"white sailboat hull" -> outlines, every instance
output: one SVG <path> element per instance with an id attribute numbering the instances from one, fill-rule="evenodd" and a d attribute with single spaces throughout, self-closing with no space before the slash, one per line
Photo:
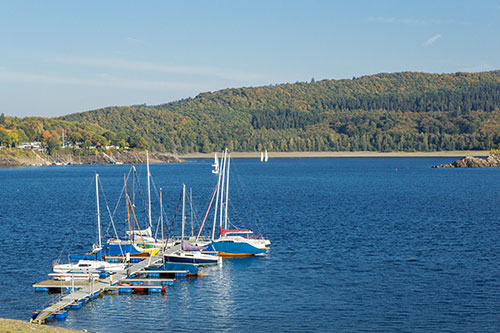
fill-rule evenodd
<path id="1" fill-rule="evenodd" d="M 57 264 L 53 266 L 53 272 L 56 273 L 82 272 L 88 273 L 91 272 L 116 272 L 122 270 L 126 268 L 126 264 L 113 263 L 109 263 L 105 261 L 91 260 L 81 260 L 77 263 L 73 264 Z"/>

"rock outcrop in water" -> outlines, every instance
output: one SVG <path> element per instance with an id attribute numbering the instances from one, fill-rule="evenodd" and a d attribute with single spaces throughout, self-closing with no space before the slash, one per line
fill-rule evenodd
<path id="1" fill-rule="evenodd" d="M 452 163 L 433 166 L 433 168 L 468 168 L 491 167 L 500 167 L 500 154 L 491 154 L 485 158 L 481 158 L 469 156 L 467 156 Z"/>

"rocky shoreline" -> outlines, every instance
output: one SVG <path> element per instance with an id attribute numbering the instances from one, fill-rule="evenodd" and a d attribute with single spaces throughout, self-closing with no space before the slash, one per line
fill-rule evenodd
<path id="1" fill-rule="evenodd" d="M 95 155 L 81 156 L 69 154 L 50 156 L 49 155 L 39 154 L 34 157 L 22 156 L 18 157 L 9 155 L 0 155 L 0 167 L 40 166 L 57 165 L 76 165 L 121 164 L 146 164 L 146 152 L 126 151 L 116 151 L 114 152 L 102 152 Z M 172 154 L 166 153 L 149 153 L 149 157 L 150 163 L 175 163 L 182 162 L 185 161 Z"/>
<path id="2" fill-rule="evenodd" d="M 17 158 L 5 155 L 0 155 L 0 166 L 3 167 L 13 167 L 25 165 L 22 162 L 17 159 Z"/>
<path id="3" fill-rule="evenodd" d="M 468 168 L 491 167 L 500 167 L 500 154 L 490 154 L 485 158 L 481 158 L 477 157 L 467 156 L 451 163 L 438 165 L 433 166 L 433 168 Z"/>

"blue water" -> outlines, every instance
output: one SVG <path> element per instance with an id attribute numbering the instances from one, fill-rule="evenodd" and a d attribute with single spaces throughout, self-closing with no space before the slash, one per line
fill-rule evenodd
<path id="1" fill-rule="evenodd" d="M 255 160 L 232 160 L 231 176 L 232 220 L 239 227 L 250 227 L 262 231 L 272 242 L 272 250 L 266 257 L 225 260 L 223 266 L 205 269 L 209 276 L 204 278 L 177 280 L 166 295 L 114 295 L 101 297 L 70 313 L 67 320 L 52 325 L 103 332 L 162 331 L 333 331 L 411 331 L 500 332 L 500 169 L 432 169 L 431 165 L 449 162 L 454 158 L 339 158 L 334 159 L 274 159 L 265 165 Z M 67 254 L 85 252 L 96 239 L 96 227 L 93 174 L 99 172 L 110 211 L 114 210 L 128 166 L 73 166 L 61 167 L 0 169 L 0 317 L 28 320 L 32 311 L 38 310 L 58 298 L 57 294 L 34 293 L 31 284 L 46 278 L 53 260 L 67 258 Z M 209 160 L 195 160 L 190 163 L 151 165 L 156 187 L 163 187 L 167 214 L 171 222 L 183 182 L 193 189 L 193 200 L 199 220 L 203 214 L 216 180 L 212 174 Z M 138 166 L 142 191 L 136 191 L 139 220 L 144 224 L 144 203 L 145 167 Z M 122 235 L 126 225 L 123 200 L 114 220 Z M 103 230 L 110 224 L 102 198 Z"/>

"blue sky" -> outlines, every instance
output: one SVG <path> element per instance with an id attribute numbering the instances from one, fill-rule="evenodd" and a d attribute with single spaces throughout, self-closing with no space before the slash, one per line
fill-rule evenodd
<path id="1" fill-rule="evenodd" d="M 256 86 L 287 82 L 347 78 L 384 72 L 413 71 L 435 72 L 480 71 L 500 69 L 500 1 L 423 1 L 305 1 L 90 1 L 0 1 L 0 112 L 13 116 L 56 116 L 114 105 L 159 104 L 225 88 Z"/>

